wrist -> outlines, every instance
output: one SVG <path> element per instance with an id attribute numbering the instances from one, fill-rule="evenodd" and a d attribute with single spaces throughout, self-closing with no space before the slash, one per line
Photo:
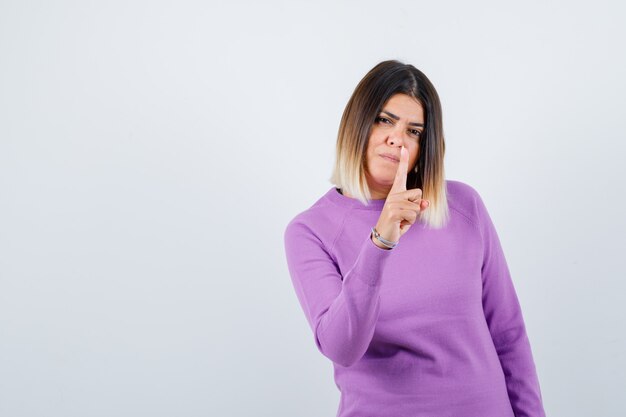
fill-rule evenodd
<path id="1" fill-rule="evenodd" d="M 378 247 L 385 250 L 390 250 L 391 248 L 386 247 L 379 241 L 374 237 L 373 233 L 371 233 L 370 236 L 370 240 Z"/>
<path id="2" fill-rule="evenodd" d="M 392 249 L 396 247 L 399 242 L 392 242 L 383 238 L 382 238 L 374 226 L 371 230 L 371 235 L 370 235 L 373 242 L 379 247 L 385 249 Z"/>

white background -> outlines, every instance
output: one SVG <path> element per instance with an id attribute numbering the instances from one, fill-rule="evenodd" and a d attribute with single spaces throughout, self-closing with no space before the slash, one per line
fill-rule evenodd
<path id="1" fill-rule="evenodd" d="M 284 257 L 283 234 L 287 222 L 328 190 L 340 115 L 357 82 L 379 61 L 396 58 L 426 72 L 440 94 L 444 112 L 447 178 L 467 182 L 481 194 L 497 228 L 522 306 L 548 416 L 626 416 L 626 405 L 617 398 L 626 392 L 625 279 L 625 107 L 624 6 L 617 1 L 467 2 L 358 2 L 18 1 L 0 0 L 0 416 L 335 416 L 339 399 L 330 361 L 319 353 L 294 293 Z"/>

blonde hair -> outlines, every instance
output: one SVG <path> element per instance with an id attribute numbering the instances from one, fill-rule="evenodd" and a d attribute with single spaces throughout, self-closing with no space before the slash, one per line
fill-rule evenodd
<path id="1" fill-rule="evenodd" d="M 336 187 L 368 206 L 371 195 L 365 174 L 366 170 L 366 154 L 372 125 L 383 106 L 394 94 L 400 93 L 408 95 L 418 100 L 424 109 L 425 125 L 420 141 L 416 172 L 413 167 L 409 167 L 407 178 L 407 189 L 422 188 L 422 198 L 431 201 L 428 209 L 420 212 L 417 220 L 432 228 L 440 228 L 446 225 L 449 219 L 443 159 L 445 152 L 441 104 L 437 92 L 428 78 L 414 66 L 389 59 L 378 64 L 368 72 L 355 89 L 345 108 L 340 124 L 337 138 L 335 164 L 330 180 Z"/>

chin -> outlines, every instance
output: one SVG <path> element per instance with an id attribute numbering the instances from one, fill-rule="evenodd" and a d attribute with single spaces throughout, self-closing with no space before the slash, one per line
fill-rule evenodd
<path id="1" fill-rule="evenodd" d="M 366 174 L 370 179 L 379 184 L 384 184 L 393 183 L 397 171 L 388 167 L 378 167 L 374 172 L 370 172 Z"/>
<path id="2" fill-rule="evenodd" d="M 385 186 L 388 185 L 392 185 L 395 179 L 395 173 L 392 175 L 379 175 L 375 175 L 373 178 L 374 182 L 377 184 Z"/>

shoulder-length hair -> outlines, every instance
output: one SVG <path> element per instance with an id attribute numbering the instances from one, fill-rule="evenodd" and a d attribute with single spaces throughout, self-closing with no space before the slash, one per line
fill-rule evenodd
<path id="1" fill-rule="evenodd" d="M 402 63 L 396 60 L 388 60 L 379 63 L 368 72 L 358 84 L 346 106 L 340 123 L 336 146 L 336 159 L 330 182 L 368 206 L 371 195 L 365 175 L 366 155 L 371 129 L 384 104 L 395 94 L 402 93 L 415 98 L 424 108 L 425 124 L 423 133 L 420 138 L 416 173 L 415 166 L 408 168 L 407 179 L 407 189 L 422 188 L 422 198 L 430 201 L 429 207 L 420 213 L 417 220 L 433 228 L 444 227 L 449 218 L 443 162 L 445 150 L 441 105 L 439 97 L 434 87 L 426 75 L 412 65 Z"/>

